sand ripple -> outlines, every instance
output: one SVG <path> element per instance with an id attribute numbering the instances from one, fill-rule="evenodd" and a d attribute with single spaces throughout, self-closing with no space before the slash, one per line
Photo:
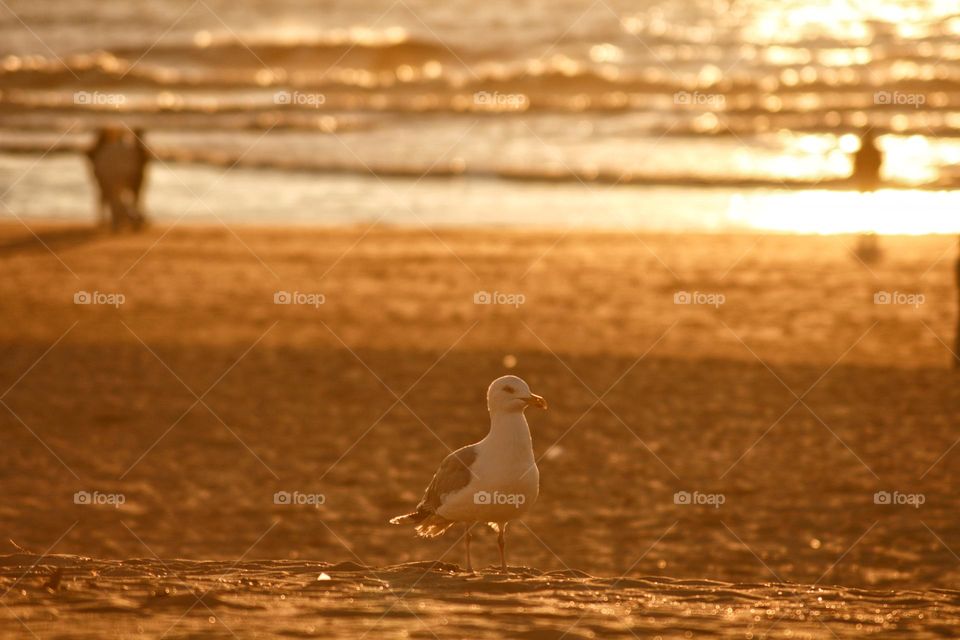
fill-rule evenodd
<path id="1" fill-rule="evenodd" d="M 0 583 L 4 591 L 0 628 L 10 634 L 34 632 L 38 637 L 145 636 L 187 637 L 202 632 L 219 637 L 249 637 L 259 634 L 288 637 L 370 637 L 577 638 L 624 636 L 651 637 L 855 637 L 881 631 L 917 638 L 952 637 L 960 620 L 960 592 L 943 589 L 924 591 L 868 590 L 795 584 L 731 583 L 708 580 L 676 580 L 659 577 L 621 579 L 591 576 L 579 571 L 547 571 L 516 566 L 508 575 L 489 570 L 469 575 L 452 564 L 417 562 L 376 568 L 350 563 L 279 561 L 98 560 L 66 555 L 43 557 L 19 554 L 0 557 Z"/>

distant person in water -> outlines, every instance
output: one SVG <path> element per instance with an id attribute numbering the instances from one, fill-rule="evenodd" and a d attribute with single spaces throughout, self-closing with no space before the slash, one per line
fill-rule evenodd
<path id="1" fill-rule="evenodd" d="M 883 161 L 883 155 L 876 143 L 876 135 L 872 129 L 868 129 L 860 136 L 860 149 L 855 153 L 854 162 L 853 177 L 861 192 L 876 190 L 880 183 L 880 172 Z"/>
<path id="2" fill-rule="evenodd" d="M 135 231 L 143 226 L 144 218 L 140 203 L 140 196 L 145 174 L 145 170 L 151 154 L 143 142 L 143 131 L 111 126 L 101 130 L 95 143 L 88 153 L 98 190 L 98 205 L 100 220 L 104 223 L 109 212 L 112 228 L 116 231 L 128 222 Z"/>

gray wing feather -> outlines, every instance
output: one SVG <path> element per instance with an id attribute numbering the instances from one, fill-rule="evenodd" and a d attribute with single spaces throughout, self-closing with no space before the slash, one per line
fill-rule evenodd
<path id="1" fill-rule="evenodd" d="M 444 459 L 425 492 L 423 497 L 417 507 L 418 511 L 424 510 L 433 513 L 441 506 L 443 496 L 461 489 L 467 486 L 474 475 L 471 467 L 477 456 L 477 451 L 475 445 L 470 445 L 453 452 Z"/>

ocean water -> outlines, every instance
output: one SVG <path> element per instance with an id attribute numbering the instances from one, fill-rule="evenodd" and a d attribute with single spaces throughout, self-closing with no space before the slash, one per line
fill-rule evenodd
<path id="1" fill-rule="evenodd" d="M 294 223 L 497 224 L 646 229 L 761 229 L 785 231 L 955 232 L 960 172 L 960 11 L 955 2 L 908 0 L 739 1 L 735 0 L 554 2 L 368 1 L 355 2 L 160 0 L 147 6 L 115 0 L 9 0 L 0 10 L 0 188 L 3 216 L 88 218 L 93 215 L 87 175 L 77 151 L 89 145 L 95 128 L 114 121 L 141 128 L 161 160 L 153 169 L 148 205 L 155 218 Z M 846 184 L 860 131 L 878 130 L 888 190 L 866 195 L 850 192 Z"/>

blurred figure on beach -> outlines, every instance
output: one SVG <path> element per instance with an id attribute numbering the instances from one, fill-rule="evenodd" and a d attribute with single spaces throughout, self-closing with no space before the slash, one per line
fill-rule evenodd
<path id="1" fill-rule="evenodd" d="M 875 191 L 880 183 L 880 173 L 883 161 L 882 151 L 878 147 L 876 143 L 876 134 L 872 128 L 864 131 L 860 137 L 860 148 L 856 153 L 854 159 L 853 177 L 857 184 L 858 188 L 861 192 Z"/>
<path id="2" fill-rule="evenodd" d="M 151 154 L 143 142 L 143 131 L 116 126 L 102 128 L 95 143 L 88 153 L 98 192 L 97 203 L 99 219 L 105 224 L 109 213 L 112 230 L 117 231 L 128 222 L 134 230 L 142 228 L 144 217 L 140 204 L 140 196 L 145 174 L 145 170 Z"/>
<path id="3" fill-rule="evenodd" d="M 852 177 L 861 193 L 872 192 L 878 188 L 881 182 L 880 173 L 883 162 L 883 155 L 877 144 L 877 136 L 872 128 L 867 128 L 860 135 L 860 147 L 854 156 Z M 873 233 L 859 235 L 854 254 L 863 264 L 873 264 L 879 262 L 882 257 L 882 252 L 877 234 Z"/>

